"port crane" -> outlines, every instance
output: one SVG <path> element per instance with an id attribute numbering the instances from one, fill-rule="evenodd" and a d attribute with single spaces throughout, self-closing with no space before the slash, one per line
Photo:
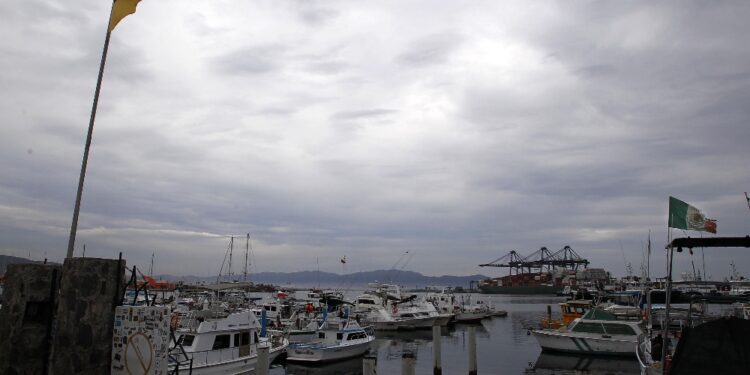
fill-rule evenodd
<path id="1" fill-rule="evenodd" d="M 545 271 L 552 272 L 558 268 L 562 268 L 577 271 L 582 265 L 585 269 L 589 264 L 588 260 L 583 258 L 569 246 L 566 245 L 560 250 L 553 252 L 546 247 L 542 247 L 530 255 L 523 257 L 517 251 L 512 250 L 507 254 L 488 263 L 478 265 L 481 267 L 497 267 L 508 268 L 510 276 L 513 274 L 532 273 L 536 271 L 540 273 Z"/>

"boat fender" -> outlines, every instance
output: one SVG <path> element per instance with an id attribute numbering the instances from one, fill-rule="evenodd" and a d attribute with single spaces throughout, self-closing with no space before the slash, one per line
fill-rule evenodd
<path id="1" fill-rule="evenodd" d="M 398 308 L 396 304 L 393 304 L 392 307 L 392 313 L 394 314 L 398 313 Z"/>
<path id="2" fill-rule="evenodd" d="M 531 335 L 531 330 L 529 329 L 528 328 L 526 334 L 529 335 Z"/>

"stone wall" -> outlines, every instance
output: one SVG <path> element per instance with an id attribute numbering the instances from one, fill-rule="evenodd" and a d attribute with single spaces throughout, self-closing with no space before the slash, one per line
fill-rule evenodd
<path id="1" fill-rule="evenodd" d="M 64 261 L 57 312 L 56 332 L 54 333 L 52 362 L 50 374 L 87 374 L 98 375 L 110 373 L 114 315 L 115 307 L 121 302 L 125 267 L 125 262 L 118 264 L 118 260 L 90 258 L 69 258 Z"/>
<path id="2" fill-rule="evenodd" d="M 13 264 L 8 266 L 3 297 L 3 307 L 0 311 L 0 374 L 13 375 L 17 374 L 46 375 L 50 348 L 52 321 L 55 310 L 55 304 L 60 278 L 60 266 L 32 264 Z"/>

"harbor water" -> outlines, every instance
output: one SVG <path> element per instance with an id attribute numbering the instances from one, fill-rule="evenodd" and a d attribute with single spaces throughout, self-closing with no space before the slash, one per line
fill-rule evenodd
<path id="1" fill-rule="evenodd" d="M 442 374 L 468 374 L 468 327 L 473 326 L 476 331 L 477 369 L 480 374 L 640 374 L 637 360 L 633 358 L 615 358 L 571 355 L 542 352 L 534 337 L 528 333 L 529 328 L 536 328 L 547 313 L 547 306 L 552 306 L 553 316 L 559 316 L 558 303 L 563 302 L 565 298 L 550 296 L 520 296 L 471 294 L 471 299 L 480 299 L 508 312 L 508 316 L 488 318 L 476 324 L 457 324 L 441 330 Z M 375 341 L 370 350 L 377 356 L 377 374 L 401 374 L 401 362 L 403 353 L 412 353 L 416 359 L 416 374 L 433 374 L 433 350 L 431 329 L 401 332 L 377 332 Z M 361 374 L 363 358 L 357 358 L 345 361 L 315 366 L 279 363 L 275 364 L 269 372 L 273 375 L 330 375 Z"/>

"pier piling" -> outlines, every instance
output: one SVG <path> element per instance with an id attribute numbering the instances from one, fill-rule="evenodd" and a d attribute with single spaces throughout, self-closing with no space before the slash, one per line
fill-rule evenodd
<path id="1" fill-rule="evenodd" d="M 414 353 L 410 351 L 405 351 L 402 353 L 401 374 L 404 375 L 415 375 L 415 371 L 416 359 Z"/>
<path id="2" fill-rule="evenodd" d="M 377 355 L 370 353 L 365 356 L 363 360 L 363 375 L 377 375 Z"/>
<path id="3" fill-rule="evenodd" d="M 442 375 L 441 360 L 441 336 L 440 332 L 441 332 L 440 326 L 433 326 L 433 375 Z"/>
<path id="4" fill-rule="evenodd" d="M 269 369 L 269 346 L 262 346 L 258 345 L 258 357 L 256 369 L 256 375 L 268 375 Z"/>
<path id="5" fill-rule="evenodd" d="M 468 328 L 468 351 L 469 375 L 477 375 L 477 367 L 476 344 L 476 329 L 473 325 Z"/>

